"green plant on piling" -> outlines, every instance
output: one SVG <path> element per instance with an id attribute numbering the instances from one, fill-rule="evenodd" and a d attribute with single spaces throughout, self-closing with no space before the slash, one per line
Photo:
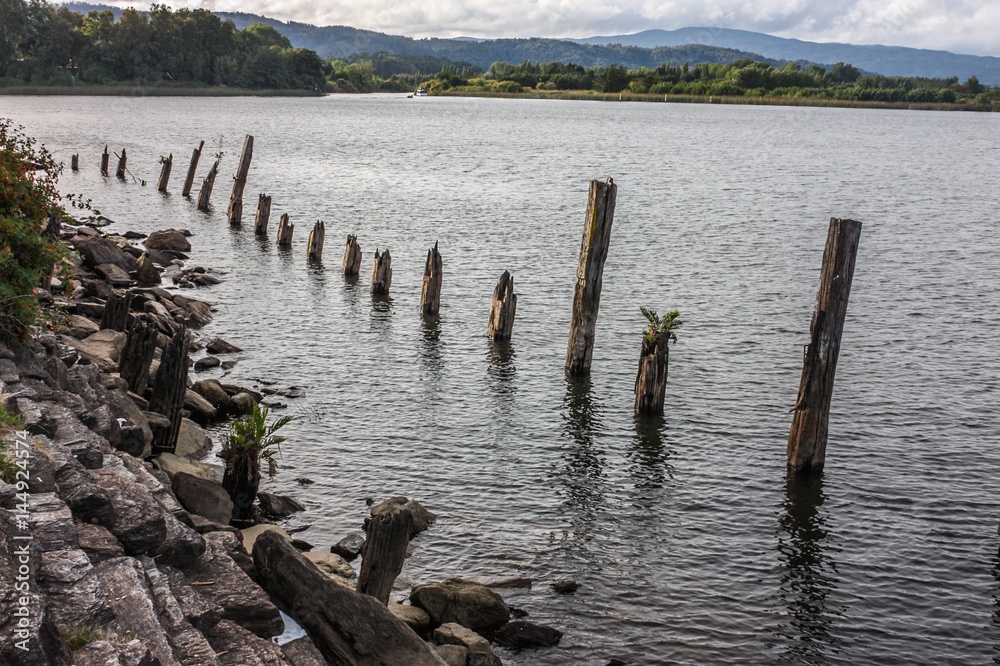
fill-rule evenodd
<path id="1" fill-rule="evenodd" d="M 274 434 L 292 420 L 292 416 L 285 416 L 268 424 L 269 408 L 255 403 L 248 415 L 230 420 L 222 451 L 217 455 L 225 461 L 223 486 L 234 502 L 233 520 L 248 520 L 252 514 L 251 507 L 256 495 L 262 475 L 262 467 L 266 465 L 267 474 L 271 479 L 277 474 L 278 466 L 276 456 L 280 456 L 280 445 L 287 438 Z"/>
<path id="2" fill-rule="evenodd" d="M 673 331 L 681 327 L 684 323 L 679 318 L 679 311 L 676 309 L 666 313 L 661 317 L 653 310 L 642 307 L 640 307 L 641 314 L 648 320 L 648 325 L 644 335 L 645 339 L 650 342 L 658 342 L 663 336 L 667 336 L 667 341 L 673 340 L 676 343 L 677 337 Z"/>

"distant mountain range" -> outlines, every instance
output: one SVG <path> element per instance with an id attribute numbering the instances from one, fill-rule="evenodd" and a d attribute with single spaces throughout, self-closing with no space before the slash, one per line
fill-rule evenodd
<path id="1" fill-rule="evenodd" d="M 717 28 L 686 28 L 675 30 L 651 30 L 629 35 L 601 36 L 572 40 L 539 38 L 490 40 L 466 37 L 417 39 L 344 26 L 319 26 L 298 22 L 285 22 L 257 15 L 237 12 L 215 12 L 220 18 L 232 20 L 238 29 L 260 22 L 270 25 L 287 37 L 294 46 L 312 49 L 321 56 L 343 58 L 353 55 L 383 51 L 398 54 L 443 56 L 455 62 L 463 61 L 485 68 L 498 61 L 518 63 L 524 60 L 570 62 L 586 66 L 624 65 L 630 68 L 643 66 L 652 67 L 664 62 L 674 65 L 705 62 L 725 64 L 744 58 L 765 61 L 777 67 L 791 61 L 804 65 L 816 63 L 828 66 L 838 62 L 851 64 L 867 72 L 890 75 L 944 78 L 956 76 L 963 81 L 972 75 L 987 85 L 1000 85 L 1000 58 L 901 47 L 819 43 L 774 37 L 763 33 Z M 74 12 L 109 9 L 120 15 L 118 8 L 79 2 L 63 3 Z"/>

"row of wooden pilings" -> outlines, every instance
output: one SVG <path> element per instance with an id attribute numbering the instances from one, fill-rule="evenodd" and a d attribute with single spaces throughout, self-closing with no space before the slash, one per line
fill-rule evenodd
<path id="1" fill-rule="evenodd" d="M 810 329 L 810 341 L 804 355 L 803 370 L 787 447 L 788 467 L 797 473 L 818 472 L 824 466 L 834 379 L 862 223 L 852 220 L 831 218 L 825 249 L 818 292 Z M 603 268 L 608 254 L 618 188 L 610 177 L 604 182 L 591 180 L 577 274 L 565 368 L 569 376 L 581 376 L 590 373 L 602 285 Z M 644 339 L 635 386 L 635 412 L 640 413 L 663 413 L 668 367 L 668 335 Z M 495 289 L 488 324 L 488 336 L 497 342 L 511 339 L 517 300 L 511 274 L 504 270 Z M 442 260 L 437 243 L 427 253 L 420 304 L 421 314 L 431 318 L 439 313 L 442 278 Z M 227 211 L 230 224 L 236 225 L 242 222 L 242 199 L 253 151 L 253 136 L 246 135 Z M 388 296 L 392 280 L 391 253 L 375 249 L 370 290 L 374 296 Z M 363 253 L 355 235 L 347 235 L 342 266 L 344 277 L 358 277 Z M 310 261 L 321 261 L 325 237 L 325 224 L 318 220 L 308 238 L 307 251 Z M 254 225 L 255 234 L 266 237 L 272 197 L 260 193 Z M 206 211 L 220 163 L 216 160 L 203 182 L 196 206 Z M 281 216 L 277 233 L 277 245 L 289 248 L 294 230 L 287 213 Z M 193 152 L 182 195 L 189 196 L 204 142 Z M 163 160 L 157 189 L 166 193 L 172 164 L 172 154 Z M 123 148 L 115 176 L 124 180 L 126 172 L 126 154 Z M 110 156 L 106 147 L 101 159 L 101 173 L 107 177 Z M 78 169 L 78 155 L 72 155 L 73 170 Z"/>

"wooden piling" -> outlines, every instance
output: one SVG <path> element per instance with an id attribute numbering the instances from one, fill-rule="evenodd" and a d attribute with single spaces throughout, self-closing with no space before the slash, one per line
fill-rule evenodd
<path id="1" fill-rule="evenodd" d="M 391 257 L 388 249 L 382 253 L 376 248 L 373 261 L 371 288 L 371 292 L 373 296 L 388 296 L 392 280 Z"/>
<path id="2" fill-rule="evenodd" d="M 200 141 L 199 147 L 193 151 L 182 192 L 182 196 L 187 197 L 189 196 L 192 188 L 196 173 L 196 171 L 204 145 L 204 141 Z"/>
<path id="3" fill-rule="evenodd" d="M 317 221 L 309 235 L 307 246 L 308 258 L 309 261 L 321 262 L 325 235 L 325 224 L 321 221 Z"/>
<path id="4" fill-rule="evenodd" d="M 617 187 L 609 177 L 606 182 L 591 180 L 585 225 L 583 233 L 566 361 L 566 370 L 572 375 L 584 375 L 590 372 L 601 290 L 603 269 L 608 251 L 615 207 Z"/>
<path id="5" fill-rule="evenodd" d="M 158 191 L 165 193 L 167 192 L 167 187 L 172 167 L 172 152 L 167 159 L 162 162 L 161 172 L 157 186 Z"/>
<path id="6" fill-rule="evenodd" d="M 234 178 L 234 183 L 232 192 L 227 210 L 227 216 L 231 225 L 237 225 L 241 223 L 242 219 L 242 209 L 243 205 L 242 198 L 251 161 L 253 152 L 253 142 L 254 140 L 252 135 L 246 135 L 242 150 L 237 172 Z"/>
<path id="7" fill-rule="evenodd" d="M 343 272 L 346 277 L 359 276 L 362 260 L 362 251 L 355 235 L 348 234 L 347 238 L 343 262 Z"/>
<path id="8" fill-rule="evenodd" d="M 254 231 L 255 235 L 260 236 L 266 236 L 269 220 L 272 197 L 260 192 L 259 197 L 257 210 L 255 218 Z"/>
<path id="9" fill-rule="evenodd" d="M 109 176 L 109 164 L 110 154 L 108 150 L 107 144 L 101 157 L 100 171 L 102 175 L 106 177 Z"/>
<path id="10" fill-rule="evenodd" d="M 668 370 L 669 335 L 662 335 L 651 339 L 648 335 L 643 339 L 635 385 L 635 413 L 640 414 L 662 414 L 665 400 L 665 392 Z"/>
<path id="11" fill-rule="evenodd" d="M 428 317 L 438 315 L 440 308 L 440 295 L 442 283 L 442 259 L 438 249 L 437 241 L 434 247 L 428 250 L 423 280 L 421 299 L 421 311 L 423 316 Z"/>
<path id="12" fill-rule="evenodd" d="M 204 180 L 197 199 L 197 210 L 207 211 L 215 180 L 218 172 L 220 161 L 217 159 Z"/>
<path id="13" fill-rule="evenodd" d="M 119 368 L 120 375 L 128 384 L 130 390 L 140 396 L 145 392 L 148 382 L 150 366 L 157 346 L 159 332 L 155 324 L 148 316 L 143 314 L 136 317 L 128 332 L 127 340 L 120 357 Z"/>
<path id="14" fill-rule="evenodd" d="M 362 563 L 357 586 L 357 591 L 375 598 L 384 605 L 388 603 L 394 581 L 402 570 L 410 537 L 413 530 L 413 521 L 411 511 L 403 505 L 386 502 L 374 508 L 367 523 L 365 544 L 362 549 Z"/>
<path id="15" fill-rule="evenodd" d="M 114 289 L 112 289 L 106 301 L 104 310 L 100 324 L 100 328 L 123 332 L 127 329 L 129 310 L 131 305 L 132 295 L 130 292 Z"/>
<path id="16" fill-rule="evenodd" d="M 71 157 L 71 171 L 79 171 L 79 154 L 73 154 Z"/>
<path id="17" fill-rule="evenodd" d="M 187 387 L 188 365 L 188 352 L 190 336 L 185 326 L 181 325 L 171 340 L 163 349 L 149 404 L 149 410 L 166 416 L 171 424 L 166 428 L 153 428 L 152 456 L 163 452 L 174 453 L 176 446 Z"/>
<path id="18" fill-rule="evenodd" d="M 509 340 L 511 337 L 517 302 L 517 297 L 514 292 L 513 279 L 509 272 L 505 270 L 501 276 L 495 289 L 488 324 L 488 337 L 496 341 Z"/>
<path id="19" fill-rule="evenodd" d="M 823 469 L 828 435 L 829 413 L 833 393 L 835 374 L 862 224 L 854 220 L 831 218 L 824 254 L 819 286 L 810 329 L 810 343 L 805 355 L 802 375 L 787 447 L 787 459 L 790 470 L 799 473 L 817 472 Z"/>
<path id="20" fill-rule="evenodd" d="M 286 213 L 281 215 L 277 232 L 277 245 L 281 247 L 291 248 L 294 225 L 289 222 L 289 215 Z"/>
<path id="21" fill-rule="evenodd" d="M 124 147 L 119 157 L 116 172 L 116 177 L 121 180 L 125 180 L 126 176 L 127 164 L 127 159 L 126 150 Z"/>

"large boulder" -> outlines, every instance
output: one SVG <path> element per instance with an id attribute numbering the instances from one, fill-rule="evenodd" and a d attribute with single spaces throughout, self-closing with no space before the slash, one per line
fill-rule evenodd
<path id="1" fill-rule="evenodd" d="M 304 552 L 303 556 L 314 564 L 324 573 L 336 582 L 353 589 L 356 585 L 357 574 L 351 566 L 340 557 L 332 553 L 320 551 Z"/>
<path id="2" fill-rule="evenodd" d="M 173 490 L 178 499 L 187 511 L 204 517 L 214 522 L 224 525 L 228 525 L 232 516 L 233 504 L 228 494 L 222 486 L 214 481 L 201 478 L 185 472 L 180 471 L 173 474 L 172 483 Z"/>
<path id="3" fill-rule="evenodd" d="M 62 325 L 55 329 L 55 333 L 60 334 L 67 335 L 75 339 L 83 339 L 93 334 L 98 332 L 100 328 L 99 324 L 86 317 L 80 315 L 72 314 L 67 317 Z"/>
<path id="4" fill-rule="evenodd" d="M 75 248 L 81 255 L 84 265 L 93 268 L 103 264 L 114 264 L 127 273 L 134 272 L 137 268 L 137 263 L 135 258 L 120 248 L 114 243 L 104 238 L 98 237 L 92 237 L 75 241 Z"/>
<path id="5" fill-rule="evenodd" d="M 431 618 L 434 624 L 457 623 L 476 632 L 495 630 L 510 620 L 510 609 L 500 595 L 484 585 L 456 577 L 439 584 L 414 586 L 410 595 L 410 603 L 425 610 Z"/>
<path id="6" fill-rule="evenodd" d="M 182 472 L 217 484 L 221 483 L 223 472 L 223 465 L 195 461 L 172 453 L 160 453 L 152 462 L 159 469 L 163 471 L 171 478 Z"/>
<path id="7" fill-rule="evenodd" d="M 78 540 L 80 548 L 85 553 L 92 564 L 96 565 L 107 560 L 125 556 L 124 550 L 121 545 L 111 532 L 103 526 L 86 523 L 79 523 L 78 528 Z"/>
<path id="8" fill-rule="evenodd" d="M 440 645 L 458 645 L 467 649 L 467 663 L 471 666 L 503 666 L 500 660 L 494 653 L 488 640 L 467 628 L 455 623 L 447 623 L 436 629 L 433 635 L 434 641 Z"/>
<path id="9" fill-rule="evenodd" d="M 144 252 L 137 260 L 137 279 L 142 285 L 161 284 L 161 279 L 160 274 L 148 252 Z"/>
<path id="10" fill-rule="evenodd" d="M 200 394 L 190 389 L 186 389 L 184 407 L 190 411 L 192 419 L 196 422 L 203 425 L 211 423 L 216 420 L 218 413 L 218 409 L 208 400 Z"/>
<path id="11" fill-rule="evenodd" d="M 291 641 L 281 646 L 281 649 L 287 661 L 293 666 L 327 666 L 327 662 L 308 636 L 304 636 Z"/>
<path id="12" fill-rule="evenodd" d="M 142 243 L 148 248 L 161 251 L 174 252 L 191 252 L 191 245 L 183 233 L 174 229 L 168 229 L 151 233 Z"/>
<path id="13" fill-rule="evenodd" d="M 499 645 L 516 650 L 537 647 L 550 647 L 558 644 L 563 635 L 561 631 L 554 628 L 521 620 L 510 622 L 491 634 L 491 639 Z"/>
<path id="14" fill-rule="evenodd" d="M 274 643 L 257 636 L 229 620 L 223 620 L 207 633 L 207 638 L 218 656 L 218 663 L 222 666 L 285 666 L 289 663 L 285 658 L 280 647 Z"/>
<path id="15" fill-rule="evenodd" d="M 282 518 L 287 517 L 297 512 L 306 510 L 304 506 L 292 497 L 264 492 L 258 492 L 257 496 L 260 502 L 261 507 L 265 513 L 274 518 Z"/>
<path id="16" fill-rule="evenodd" d="M 200 460 L 212 449 L 212 440 L 203 429 L 189 419 L 182 418 L 175 450 L 176 455 L 193 460 Z"/>
<path id="17" fill-rule="evenodd" d="M 266 532 L 271 531 L 275 532 L 287 541 L 291 542 L 291 536 L 283 529 L 276 525 L 263 523 L 247 528 L 241 530 L 243 545 L 245 549 L 248 553 L 252 553 L 254 545 L 257 539 Z"/>
<path id="18" fill-rule="evenodd" d="M 119 360 L 127 340 L 127 333 L 107 329 L 103 329 L 85 338 L 83 342 L 87 344 L 89 348 L 99 355 L 110 359 L 117 364 Z"/>
<path id="19" fill-rule="evenodd" d="M 85 624 L 96 626 L 104 625 L 113 621 L 114 617 L 106 597 L 106 592 L 94 571 L 94 566 L 81 548 L 42 552 L 36 577 L 41 589 L 45 592 L 54 622 L 63 632 Z"/>
<path id="20" fill-rule="evenodd" d="M 96 482 L 110 494 L 115 516 L 113 524 L 105 525 L 119 541 L 127 554 L 133 555 L 155 551 L 167 538 L 167 528 L 165 512 L 146 487 L 108 468 L 92 471 Z"/>
<path id="21" fill-rule="evenodd" d="M 224 416 L 235 413 L 235 406 L 231 398 L 222 385 L 217 379 L 205 379 L 194 383 L 190 390 L 201 396 L 218 411 L 220 416 Z"/>

